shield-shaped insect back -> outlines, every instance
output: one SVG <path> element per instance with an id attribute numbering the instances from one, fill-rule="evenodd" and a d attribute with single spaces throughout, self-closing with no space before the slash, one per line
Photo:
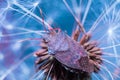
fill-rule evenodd
<path id="1" fill-rule="evenodd" d="M 69 47 L 69 43 L 66 37 L 67 37 L 67 34 L 65 32 L 61 31 L 58 31 L 60 32 L 51 32 L 45 35 L 44 38 L 47 42 L 48 40 L 48 45 L 47 43 L 48 49 L 48 53 L 51 54 L 55 54 L 56 51 L 67 51 Z"/>

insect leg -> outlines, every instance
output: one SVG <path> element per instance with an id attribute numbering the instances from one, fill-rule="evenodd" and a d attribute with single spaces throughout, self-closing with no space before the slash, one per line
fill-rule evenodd
<path id="1" fill-rule="evenodd" d="M 63 0 L 63 1 L 65 5 L 73 16 L 75 20 L 78 24 L 82 32 L 85 34 L 86 32 L 83 26 L 80 22 L 79 20 L 75 15 L 66 1 L 67 0 Z"/>
<path id="2" fill-rule="evenodd" d="M 80 29 L 78 29 L 78 26 L 75 31 L 74 31 L 72 35 L 72 39 L 74 39 L 75 41 L 79 41 L 78 40 L 80 33 Z"/>
<path id="3" fill-rule="evenodd" d="M 84 35 L 83 36 L 80 41 L 79 43 L 82 45 L 89 41 L 91 37 L 91 35 L 92 34 L 88 33 Z"/>

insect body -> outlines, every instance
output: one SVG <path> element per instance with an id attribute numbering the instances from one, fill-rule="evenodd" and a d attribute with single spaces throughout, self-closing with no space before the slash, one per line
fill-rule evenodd
<path id="1" fill-rule="evenodd" d="M 47 34 L 45 40 L 49 41 L 48 42 L 47 47 L 48 45 L 48 54 L 52 55 L 54 57 L 61 63 L 66 66 L 74 69 L 81 70 L 87 72 L 93 72 L 93 63 L 92 65 L 89 61 L 89 58 L 86 50 L 74 40 L 73 40 L 65 33 L 61 31 L 57 32 L 57 33 L 55 32 L 53 33 L 48 36 Z"/>
<path id="2" fill-rule="evenodd" d="M 78 37 L 80 33 L 79 29 L 74 32 L 72 37 L 70 37 L 64 32 L 59 30 L 57 33 L 54 29 L 52 30 L 50 30 L 49 33 L 43 35 L 43 40 L 41 42 L 41 49 L 36 52 L 35 51 L 35 56 L 39 57 L 38 58 L 36 62 L 36 65 L 38 65 L 38 70 L 43 70 L 50 76 L 52 80 L 79 80 L 79 78 L 75 76 L 79 76 L 81 80 L 87 80 L 87 78 L 89 78 L 90 73 L 94 72 L 98 72 L 100 70 L 100 66 L 99 66 L 102 62 L 101 56 L 102 52 L 101 52 L 100 48 L 98 48 L 95 41 L 89 42 L 90 36 L 89 34 L 85 34 L 80 40 L 81 41 L 78 41 Z M 47 76 L 46 79 L 44 80 L 47 80 Z M 74 76 L 71 76 L 72 75 Z"/>

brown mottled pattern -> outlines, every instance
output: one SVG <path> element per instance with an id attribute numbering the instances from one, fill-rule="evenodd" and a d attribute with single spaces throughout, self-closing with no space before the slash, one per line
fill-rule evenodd
<path id="1" fill-rule="evenodd" d="M 93 71 L 93 67 L 90 67 L 91 65 L 89 62 L 88 56 L 84 49 L 75 41 L 70 38 L 67 36 L 66 37 L 66 41 L 68 41 L 69 47 L 70 48 L 66 51 L 56 51 L 54 56 L 55 56 L 56 59 L 63 64 L 74 69 L 83 70 L 81 71 L 89 72 L 89 73 Z M 66 44 L 62 44 L 60 45 L 64 45 Z"/>

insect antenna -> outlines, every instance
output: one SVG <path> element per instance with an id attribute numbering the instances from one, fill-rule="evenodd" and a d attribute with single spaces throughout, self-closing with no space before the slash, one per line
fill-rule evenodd
<path id="1" fill-rule="evenodd" d="M 85 34 L 86 32 L 83 26 L 79 20 L 75 15 L 71 9 L 70 8 L 70 7 L 66 1 L 67 0 L 63 0 L 63 1 L 65 5 L 73 16 L 75 20 L 79 26 L 81 31 Z"/>
<path id="2" fill-rule="evenodd" d="M 40 14 L 42 18 L 42 21 L 45 31 L 49 30 L 49 31 L 54 28 L 51 27 L 48 27 L 48 30 L 47 27 L 45 25 L 45 21 L 42 9 L 40 9 Z"/>
<path id="3" fill-rule="evenodd" d="M 42 18 L 42 23 L 44 27 L 45 31 L 47 30 L 44 23 L 44 18 L 43 13 L 41 8 L 40 10 L 40 14 Z"/>
<path id="4" fill-rule="evenodd" d="M 41 8 L 40 10 L 40 14 L 42 18 L 42 21 L 45 31 L 49 30 L 50 31 L 55 32 L 53 31 L 58 31 L 59 33 L 60 29 L 61 28 L 52 28 L 52 27 L 47 29 L 47 26 L 46 28 L 44 21 L 45 23 L 43 12 Z M 53 27 L 56 26 L 54 23 Z"/>

